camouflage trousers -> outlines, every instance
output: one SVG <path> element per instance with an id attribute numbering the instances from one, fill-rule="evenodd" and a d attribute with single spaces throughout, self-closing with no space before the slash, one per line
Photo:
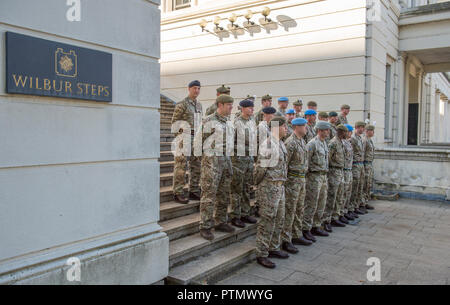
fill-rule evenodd
<path id="1" fill-rule="evenodd" d="M 339 200 L 342 196 L 344 183 L 344 174 L 342 168 L 336 168 L 330 167 L 329 171 L 327 175 L 328 184 L 327 201 L 326 207 L 323 216 L 323 221 L 329 223 L 331 222 L 332 218 L 336 220 L 339 216 L 340 211 Z"/>
<path id="2" fill-rule="evenodd" d="M 187 167 L 189 170 L 189 192 L 200 192 L 200 185 L 199 187 L 200 176 L 201 156 L 193 156 L 188 157 L 184 156 L 178 156 L 174 157 L 174 162 L 173 185 L 173 191 L 174 195 L 183 195 L 184 191 L 183 190 L 186 183 L 186 175 Z M 191 151 L 193 155 L 193 149 L 193 147 Z M 182 149 L 181 146 L 180 144 L 180 149 Z"/>
<path id="3" fill-rule="evenodd" d="M 368 162 L 364 164 L 364 187 L 363 191 L 364 199 L 364 205 L 368 203 L 370 201 L 371 197 L 370 195 L 372 187 L 374 171 L 372 162 Z"/>
<path id="4" fill-rule="evenodd" d="M 304 210 L 305 191 L 306 179 L 304 178 L 290 176 L 288 173 L 288 179 L 285 184 L 285 216 L 283 228 L 281 238 L 283 242 L 291 242 L 293 238 L 299 238 L 303 236 L 302 231 L 302 226 Z"/>
<path id="5" fill-rule="evenodd" d="M 253 178 L 253 157 L 242 157 L 236 156 L 232 158 L 233 174 L 231 184 L 231 218 L 240 218 L 244 216 L 248 216 L 250 211 L 250 194 L 249 183 Z"/>
<path id="6" fill-rule="evenodd" d="M 352 188 L 351 203 L 351 207 L 354 209 L 358 208 L 359 206 L 363 204 L 363 197 L 364 173 L 364 165 L 362 164 L 353 164 L 352 171 Z"/>
<path id="7" fill-rule="evenodd" d="M 317 172 L 308 172 L 306 176 L 306 186 L 305 205 L 303 222 L 302 226 L 303 230 L 311 230 L 312 227 L 321 227 L 324 210 L 326 205 L 327 195 L 327 175 Z"/>
<path id="8" fill-rule="evenodd" d="M 348 213 L 350 211 L 355 211 L 353 210 L 355 209 L 350 206 L 351 193 L 352 187 L 352 171 L 350 170 L 344 170 L 344 186 L 342 194 L 340 200 L 341 211 L 344 213 Z"/>
<path id="9" fill-rule="evenodd" d="M 231 165 L 229 161 L 226 157 L 221 157 L 213 156 L 211 157 L 203 156 L 201 164 L 201 177 L 200 182 L 201 186 L 200 215 L 200 229 L 209 229 L 213 228 L 215 224 L 227 223 L 227 211 L 230 200 L 231 170 Z"/>
<path id="10" fill-rule="evenodd" d="M 267 252 L 280 250 L 281 242 L 281 232 L 283 227 L 285 212 L 285 189 L 282 181 L 270 181 L 265 179 L 257 186 L 256 196 L 259 206 L 260 220 L 257 225 L 256 246 L 256 253 L 257 257 L 267 257 L 269 253 Z"/>

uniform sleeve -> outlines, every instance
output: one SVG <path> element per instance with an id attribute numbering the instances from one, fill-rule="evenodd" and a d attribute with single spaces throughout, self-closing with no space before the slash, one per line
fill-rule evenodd
<path id="1" fill-rule="evenodd" d="M 312 157 L 315 151 L 315 144 L 314 146 L 312 142 L 309 142 L 306 147 L 307 155 L 307 159 L 308 165 L 309 167 L 312 163 Z"/>
<path id="2" fill-rule="evenodd" d="M 177 103 L 175 107 L 172 119 L 172 124 L 177 121 L 181 120 L 182 119 L 184 114 L 186 110 L 186 104 L 182 102 L 178 103 Z"/>
<path id="3" fill-rule="evenodd" d="M 292 141 L 286 144 L 287 156 L 286 155 L 287 159 L 287 164 L 289 165 L 290 162 L 296 150 L 294 146 L 295 146 Z"/>

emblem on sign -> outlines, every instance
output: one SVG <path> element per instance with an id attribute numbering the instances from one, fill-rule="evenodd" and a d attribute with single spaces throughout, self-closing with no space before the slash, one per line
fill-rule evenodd
<path id="1" fill-rule="evenodd" d="M 56 52 L 55 53 L 55 71 L 58 76 L 71 77 L 76 77 L 77 75 L 77 56 L 75 52 L 76 51 L 71 50 L 67 53 L 68 52 L 64 52 L 62 48 L 57 48 Z"/>

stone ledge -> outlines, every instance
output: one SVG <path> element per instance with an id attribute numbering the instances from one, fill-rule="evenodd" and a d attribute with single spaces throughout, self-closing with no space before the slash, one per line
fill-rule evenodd
<path id="1" fill-rule="evenodd" d="M 440 149 L 418 148 L 377 148 L 375 151 L 375 158 L 378 159 L 403 160 L 407 160 L 411 161 L 413 160 L 422 161 L 445 162 L 450 162 L 450 149 Z"/>

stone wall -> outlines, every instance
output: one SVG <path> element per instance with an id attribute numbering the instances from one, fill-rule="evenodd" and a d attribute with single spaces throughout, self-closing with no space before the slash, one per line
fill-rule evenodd
<path id="1" fill-rule="evenodd" d="M 67 1 L 53 0 L 1 0 L 0 5 L 0 209 L 0 283 L 23 283 L 66 284 L 67 258 L 75 256 L 81 260 L 81 284 L 151 284 L 164 278 L 168 271 L 168 240 L 157 223 L 159 219 L 159 144 L 159 93 L 160 21 L 159 0 L 111 0 L 81 1 L 81 22 L 66 21 Z M 112 53 L 113 63 L 113 102 L 109 103 L 9 94 L 5 92 L 5 31 L 10 31 L 36 37 Z"/>
<path id="2" fill-rule="evenodd" d="M 395 191 L 404 196 L 424 199 L 437 200 L 450 200 L 450 150 L 441 149 L 411 148 L 385 148 L 381 149 L 377 149 L 374 163 L 375 173 L 375 190 Z"/>

